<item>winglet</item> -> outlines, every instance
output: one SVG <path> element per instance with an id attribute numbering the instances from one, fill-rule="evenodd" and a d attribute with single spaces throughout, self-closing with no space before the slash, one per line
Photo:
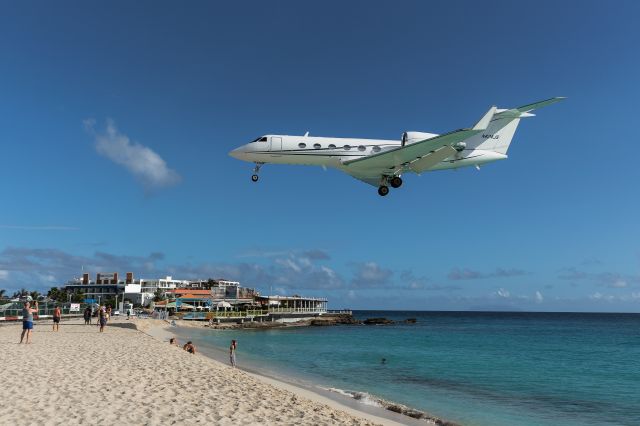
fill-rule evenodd
<path id="1" fill-rule="evenodd" d="M 304 135 L 304 137 L 308 137 L 309 135 L 309 131 L 307 131 Z"/>
<path id="2" fill-rule="evenodd" d="M 472 129 L 473 130 L 485 130 L 488 126 L 495 113 L 497 108 L 496 106 L 492 106 L 489 110 L 475 125 Z"/>

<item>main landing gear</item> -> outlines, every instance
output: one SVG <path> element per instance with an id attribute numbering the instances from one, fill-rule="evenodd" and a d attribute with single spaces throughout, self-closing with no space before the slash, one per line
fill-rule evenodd
<path id="1" fill-rule="evenodd" d="M 381 183 L 378 189 L 378 193 L 380 196 L 384 196 L 388 195 L 389 191 L 389 187 L 386 185 L 389 184 L 393 188 L 399 188 L 403 182 L 400 176 L 392 176 L 394 177 L 382 176 Z"/>
<path id="2" fill-rule="evenodd" d="M 388 195 L 389 192 L 389 188 L 385 185 L 381 185 L 378 189 L 378 193 L 380 196 L 384 196 Z"/>
<path id="3" fill-rule="evenodd" d="M 253 182 L 257 182 L 259 179 L 258 173 L 261 167 L 264 163 L 255 163 L 256 165 L 253 170 L 254 174 L 250 177 Z"/>

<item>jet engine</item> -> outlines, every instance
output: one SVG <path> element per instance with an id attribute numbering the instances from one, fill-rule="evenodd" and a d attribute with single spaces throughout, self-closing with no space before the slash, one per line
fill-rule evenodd
<path id="1" fill-rule="evenodd" d="M 403 146 L 408 145 L 438 136 L 437 134 L 428 133 L 422 132 L 409 131 L 402 134 L 401 145 Z"/>

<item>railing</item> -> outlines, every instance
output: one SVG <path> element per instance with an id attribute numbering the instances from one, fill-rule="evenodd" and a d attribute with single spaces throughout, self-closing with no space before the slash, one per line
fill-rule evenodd
<path id="1" fill-rule="evenodd" d="M 352 315 L 352 310 L 346 309 L 344 310 L 328 310 L 327 309 L 326 314 L 341 314 Z"/>
<path id="2" fill-rule="evenodd" d="M 319 308 L 278 308 L 270 307 L 268 311 L 270 313 L 325 313 L 326 311 L 325 309 Z"/>
<path id="3" fill-rule="evenodd" d="M 63 316 L 70 315 L 82 315 L 85 308 L 90 305 L 82 303 L 78 304 L 80 305 L 79 311 L 70 311 L 70 303 L 66 302 L 62 303 L 52 302 L 41 302 L 38 306 L 38 313 L 34 315 L 36 320 L 40 316 L 49 316 L 53 315 L 53 312 L 56 305 L 60 307 Z M 0 308 L 0 317 L 17 317 L 22 318 L 23 302 L 11 302 Z M 31 302 L 31 308 L 35 309 L 35 303 Z"/>
<path id="4" fill-rule="evenodd" d="M 266 310 L 227 311 L 195 312 L 185 313 L 183 319 L 191 320 L 200 319 L 232 318 L 244 318 L 262 316 L 267 316 L 271 314 L 290 313 L 311 313 L 320 314 L 325 312 L 324 310 L 317 308 L 270 308 Z"/>
<path id="5" fill-rule="evenodd" d="M 184 314 L 183 319 L 203 319 L 226 318 L 243 318 L 261 316 L 265 316 L 269 313 L 265 310 L 248 310 L 246 311 L 222 311 L 200 312 L 193 312 Z"/>

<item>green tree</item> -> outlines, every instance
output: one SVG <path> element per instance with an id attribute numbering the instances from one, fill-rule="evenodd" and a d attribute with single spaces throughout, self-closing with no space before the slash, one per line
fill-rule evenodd
<path id="1" fill-rule="evenodd" d="M 0 289 L 0 299 L 4 299 L 5 298 L 6 290 L 4 289 Z"/>
<path id="2" fill-rule="evenodd" d="M 80 293 L 75 293 L 71 295 L 71 302 L 76 303 L 81 303 L 83 302 L 85 298 L 84 294 Z"/>
<path id="3" fill-rule="evenodd" d="M 48 291 L 47 296 L 48 298 L 57 301 L 60 297 L 61 292 L 57 287 L 53 287 Z"/>
<path id="4" fill-rule="evenodd" d="M 30 295 L 33 300 L 37 300 L 40 295 L 41 294 L 37 291 L 32 291 L 31 290 Z"/>
<path id="5" fill-rule="evenodd" d="M 162 292 L 160 288 L 159 288 L 155 291 L 154 296 L 154 302 L 157 302 L 165 300 L 166 298 L 165 294 Z"/>

